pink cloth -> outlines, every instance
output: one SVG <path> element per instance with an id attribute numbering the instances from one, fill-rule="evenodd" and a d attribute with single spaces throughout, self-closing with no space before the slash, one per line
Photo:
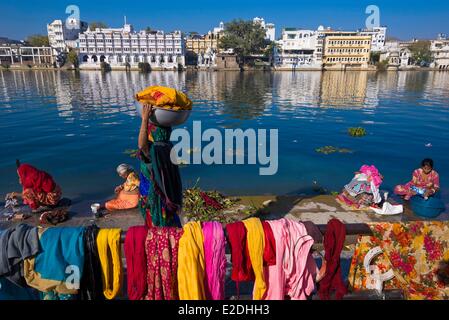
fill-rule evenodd
<path id="1" fill-rule="evenodd" d="M 374 165 L 363 165 L 360 169 L 359 171 L 362 173 L 366 174 L 368 178 L 368 181 L 373 181 L 376 187 L 379 187 L 382 182 L 382 179 L 378 170 Z"/>
<path id="2" fill-rule="evenodd" d="M 285 296 L 289 296 L 293 300 L 305 300 L 313 291 L 315 287 L 315 277 L 318 270 L 315 262 L 313 258 L 310 254 L 310 250 L 314 242 L 312 237 L 308 235 L 305 227 L 302 223 L 283 218 L 278 220 L 268 221 L 272 229 L 274 237 L 276 241 L 276 265 L 267 267 L 266 270 L 268 281 L 268 288 L 266 293 L 265 300 L 284 300 Z"/>
<path id="3" fill-rule="evenodd" d="M 222 225 L 218 222 L 204 222 L 202 228 L 204 239 L 205 270 L 205 284 L 206 298 L 209 300 L 224 300 L 225 296 L 225 285 L 226 263 L 225 248 L 226 242 Z"/>

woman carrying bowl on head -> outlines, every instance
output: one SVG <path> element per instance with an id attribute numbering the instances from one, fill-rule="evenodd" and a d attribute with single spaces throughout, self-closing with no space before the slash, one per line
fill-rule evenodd
<path id="1" fill-rule="evenodd" d="M 173 146 L 170 141 L 171 127 L 165 127 L 156 125 L 149 121 L 155 110 L 151 101 L 146 100 L 145 102 L 140 101 L 143 107 L 141 114 L 142 119 L 138 142 L 141 174 L 140 175 L 140 192 L 139 207 L 148 227 L 153 226 L 174 226 L 181 227 L 179 215 L 182 205 L 182 184 L 178 166 L 171 161 L 170 154 Z"/>

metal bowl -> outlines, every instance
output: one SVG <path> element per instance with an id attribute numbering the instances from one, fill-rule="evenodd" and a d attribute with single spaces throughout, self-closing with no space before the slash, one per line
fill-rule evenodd
<path id="1" fill-rule="evenodd" d="M 173 110 L 160 108 L 153 106 L 154 110 L 152 115 L 150 117 L 149 121 L 154 124 L 158 126 L 164 127 L 168 127 L 177 126 L 183 124 L 188 118 L 190 114 L 191 110 Z M 142 116 L 143 105 L 136 100 L 134 104 L 138 114 Z"/>

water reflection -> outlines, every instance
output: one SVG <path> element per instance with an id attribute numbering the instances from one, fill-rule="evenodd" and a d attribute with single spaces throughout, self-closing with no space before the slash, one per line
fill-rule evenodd
<path id="1" fill-rule="evenodd" d="M 444 173 L 449 171 L 447 131 L 449 90 L 449 73 L 438 72 L 226 72 L 153 72 L 146 74 L 135 72 L 102 72 L 0 71 L 0 140 L 6 152 L 0 153 L 0 194 L 17 188 L 17 180 L 14 166 L 16 156 L 51 170 L 64 187 L 64 192 L 70 197 L 83 197 L 88 194 L 109 196 L 112 186 L 119 182 L 114 170 L 118 163 L 134 161 L 122 152 L 135 147 L 139 124 L 133 105 L 135 93 L 149 85 L 167 85 L 187 92 L 194 102 L 194 111 L 186 126 L 190 126 L 193 120 L 203 120 L 203 127 L 256 127 L 279 128 L 279 173 L 272 177 L 260 177 L 253 168 L 234 166 L 188 166 L 183 169 L 183 180 L 190 186 L 200 177 L 204 186 L 235 194 L 280 194 L 309 187 L 314 180 L 330 190 L 339 190 L 350 174 L 363 163 L 374 163 L 384 170 L 390 185 L 407 180 L 422 156 L 432 157 L 438 165 L 443 185 L 449 185 L 449 181 Z M 351 148 L 355 153 L 322 157 L 314 150 L 324 145 L 332 145 Z M 346 134 L 348 126 L 364 125 L 369 133 L 364 139 L 353 139 Z M 433 148 L 424 147 L 427 142 L 432 142 Z M 443 194 L 448 200 L 449 194 Z"/>
<path id="2" fill-rule="evenodd" d="M 412 92 L 425 99 L 436 91 L 444 97 L 448 97 L 449 77 L 443 72 L 307 72 L 261 72 L 257 73 L 225 72 L 153 72 L 149 74 L 122 72 L 101 73 L 92 71 L 79 73 L 67 72 L 32 71 L 28 72 L 12 71 L 0 71 L 0 99 L 3 107 L 8 107 L 8 102 L 14 99 L 26 99 L 37 93 L 41 97 L 54 98 L 60 116 L 71 122 L 76 117 L 85 118 L 87 113 L 93 112 L 105 116 L 120 112 L 134 116 L 134 93 L 149 85 L 158 85 L 171 86 L 188 92 L 195 104 L 216 115 L 223 115 L 242 120 L 256 119 L 264 115 L 270 115 L 270 108 L 274 107 L 280 110 L 293 110 L 296 106 L 309 107 L 355 109 L 374 108 L 379 104 L 379 95 L 406 92 Z"/>

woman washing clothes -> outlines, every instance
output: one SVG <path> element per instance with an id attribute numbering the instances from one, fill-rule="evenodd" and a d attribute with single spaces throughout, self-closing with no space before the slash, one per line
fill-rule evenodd
<path id="1" fill-rule="evenodd" d="M 180 219 L 178 215 L 182 205 L 182 185 L 178 166 L 172 163 L 170 155 L 173 146 L 170 141 L 171 127 L 163 127 L 157 126 L 149 122 L 150 117 L 153 111 L 153 105 L 147 102 L 143 104 L 142 119 L 138 142 L 141 174 L 139 207 L 148 227 L 155 226 L 174 226 L 181 227 Z"/>
<path id="2" fill-rule="evenodd" d="M 426 199 L 432 196 L 438 192 L 440 187 L 439 180 L 439 175 L 433 168 L 434 164 L 432 159 L 427 158 L 421 161 L 421 168 L 414 170 L 412 176 L 412 180 L 404 185 L 397 185 L 394 190 L 395 194 L 403 196 L 405 200 L 410 200 L 410 198 L 418 194 L 422 196 Z"/>
<path id="3" fill-rule="evenodd" d="M 138 207 L 139 197 L 139 186 L 140 182 L 138 177 L 132 166 L 125 164 L 120 164 L 116 169 L 118 174 L 121 178 L 125 179 L 125 182 L 115 188 L 116 198 L 105 203 L 105 207 L 108 211 L 121 210 L 132 209 Z"/>
<path id="4" fill-rule="evenodd" d="M 23 188 L 22 192 L 13 192 L 8 194 L 6 198 L 21 198 L 24 204 L 29 206 L 34 212 L 41 211 L 57 205 L 61 198 L 62 192 L 60 187 L 54 180 L 51 175 L 28 164 L 21 164 L 17 159 L 17 171 L 19 178 L 19 182 Z"/>

